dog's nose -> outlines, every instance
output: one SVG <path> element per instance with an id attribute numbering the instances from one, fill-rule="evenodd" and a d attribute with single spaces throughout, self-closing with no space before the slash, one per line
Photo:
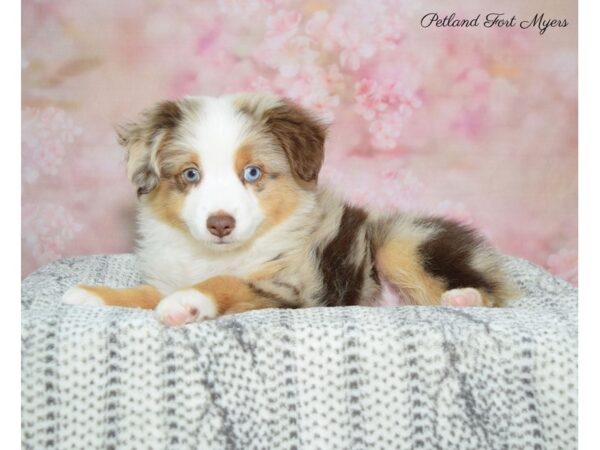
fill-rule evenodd
<path id="1" fill-rule="evenodd" d="M 219 237 L 223 237 L 228 235 L 232 232 L 235 227 L 235 219 L 231 215 L 224 213 L 218 213 L 208 217 L 206 225 L 210 233 L 214 235 Z"/>

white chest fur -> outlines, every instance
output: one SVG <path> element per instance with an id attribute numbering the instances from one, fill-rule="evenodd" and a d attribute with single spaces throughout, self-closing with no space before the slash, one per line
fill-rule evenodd
<path id="1" fill-rule="evenodd" d="M 285 239 L 279 239 L 271 233 L 254 241 L 251 247 L 242 251 L 212 251 L 202 247 L 191 238 L 175 228 L 156 219 L 149 213 L 142 212 L 139 217 L 140 237 L 138 244 L 138 259 L 145 282 L 156 287 L 165 295 L 179 289 L 184 289 L 214 276 L 223 275 L 231 275 L 243 277 L 255 272 L 261 265 L 275 258 L 282 253 L 286 252 L 291 243 Z"/>

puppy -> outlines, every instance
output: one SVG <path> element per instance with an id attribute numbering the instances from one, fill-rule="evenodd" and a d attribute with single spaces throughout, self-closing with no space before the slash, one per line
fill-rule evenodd
<path id="1" fill-rule="evenodd" d="M 238 94 L 219 97 L 189 97 L 176 101 L 164 101 L 142 114 L 139 120 L 119 129 L 119 140 L 128 152 L 127 174 L 137 189 L 139 200 L 139 224 L 138 263 L 147 284 L 127 289 L 79 285 L 66 292 L 63 301 L 73 304 L 91 304 L 154 309 L 160 321 L 174 326 L 258 308 L 299 308 L 321 306 L 371 305 L 386 282 L 410 305 L 499 306 L 516 292 L 502 270 L 499 257 L 473 229 L 439 218 L 395 213 L 380 215 L 349 205 L 316 184 L 324 155 L 325 127 L 310 113 L 286 99 L 264 94 Z"/>

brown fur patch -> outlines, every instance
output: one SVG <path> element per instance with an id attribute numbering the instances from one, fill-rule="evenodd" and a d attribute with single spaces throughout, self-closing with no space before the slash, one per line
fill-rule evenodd
<path id="1" fill-rule="evenodd" d="M 158 103 L 153 107 L 143 112 L 139 121 L 130 123 L 117 127 L 117 131 L 120 144 L 126 147 L 140 140 L 146 144 L 151 145 L 152 141 L 160 131 L 173 129 L 179 124 L 183 117 L 183 112 L 178 103 L 173 101 L 163 101 Z"/>
<path id="2" fill-rule="evenodd" d="M 444 279 L 447 285 L 447 289 L 470 287 L 477 288 L 492 294 L 496 284 L 472 266 L 472 259 L 477 247 L 483 244 L 483 239 L 473 230 L 463 225 L 443 219 L 430 217 L 420 219 L 418 223 L 426 225 L 434 225 L 439 229 L 420 245 L 418 251 L 425 270 L 435 277 Z"/>
<path id="3" fill-rule="evenodd" d="M 295 211 L 299 204 L 303 193 L 294 179 L 288 175 L 281 175 L 276 178 L 265 181 L 264 189 L 257 194 L 260 206 L 265 215 L 266 219 L 257 231 L 257 236 L 262 234 L 276 225 L 282 222 L 287 218 Z"/>
<path id="4" fill-rule="evenodd" d="M 174 178 L 169 179 L 161 179 L 158 188 L 151 192 L 146 202 L 149 204 L 152 211 L 158 218 L 174 227 L 187 232 L 187 227 L 181 218 L 181 213 L 185 199 L 185 195 L 178 186 Z"/>
<path id="5" fill-rule="evenodd" d="M 158 161 L 161 173 L 161 177 L 157 188 L 148 195 L 146 201 L 156 216 L 165 222 L 184 231 L 188 230 L 181 218 L 181 212 L 185 198 L 185 193 L 188 192 L 192 185 L 184 181 L 182 173 L 185 169 L 192 167 L 198 168 L 199 163 L 197 154 L 187 151 L 165 148 L 160 151 L 158 157 Z"/>
<path id="6" fill-rule="evenodd" d="M 364 210 L 346 205 L 339 223 L 337 233 L 324 249 L 320 257 L 320 269 L 322 274 L 324 289 L 322 295 L 322 303 L 329 306 L 356 305 L 360 302 L 364 279 L 365 258 L 358 262 L 353 259 L 355 250 L 354 245 L 359 233 L 365 230 L 363 226 L 367 218 L 367 214 Z"/>
<path id="7" fill-rule="evenodd" d="M 324 143 L 326 135 L 326 127 L 308 111 L 289 100 L 263 94 L 243 94 L 238 96 L 235 102 L 238 109 L 243 113 L 255 120 L 258 129 L 263 128 L 275 141 L 284 153 L 295 176 L 300 180 L 313 184 L 317 181 L 318 176 L 324 157 Z"/>
<path id="8" fill-rule="evenodd" d="M 160 175 L 155 164 L 155 155 L 164 139 L 176 128 L 182 119 L 184 114 L 178 102 L 168 101 L 162 101 L 152 108 L 142 113 L 140 120 L 117 128 L 120 144 L 128 150 L 128 173 L 132 182 L 137 188 L 138 196 L 147 194 L 157 187 Z"/>
<path id="9" fill-rule="evenodd" d="M 157 104 L 153 109 L 149 117 L 150 123 L 150 129 L 154 131 L 155 133 L 161 130 L 172 130 L 178 126 L 183 117 L 183 112 L 179 104 L 173 101 L 164 101 Z M 154 136 L 150 136 L 151 139 Z"/>
<path id="10" fill-rule="evenodd" d="M 291 167 L 296 176 L 305 182 L 316 182 L 324 159 L 324 143 L 326 135 L 326 127 L 307 111 L 288 100 L 283 100 L 281 105 L 265 111 L 264 118 L 267 129 L 276 139 L 288 158 Z"/>
<path id="11" fill-rule="evenodd" d="M 163 296 L 157 289 L 149 285 L 141 285 L 133 288 L 117 289 L 101 286 L 80 285 L 79 287 L 101 297 L 105 305 L 137 308 L 150 309 L 154 309 Z"/>

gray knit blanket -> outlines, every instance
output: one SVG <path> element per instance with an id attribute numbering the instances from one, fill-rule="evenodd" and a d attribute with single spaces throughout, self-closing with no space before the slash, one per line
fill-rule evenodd
<path id="1" fill-rule="evenodd" d="M 158 323 L 150 311 L 118 308 L 66 305 L 59 302 L 64 290 L 77 283 L 128 287 L 140 282 L 133 255 L 118 255 L 63 259 L 38 270 L 22 282 L 22 444 L 25 449 L 409 449 L 575 449 L 577 445 L 577 289 L 527 261 L 507 258 L 506 265 L 525 295 L 504 309 L 421 307 L 357 307 L 254 311 L 178 328 L 168 328 Z"/>

